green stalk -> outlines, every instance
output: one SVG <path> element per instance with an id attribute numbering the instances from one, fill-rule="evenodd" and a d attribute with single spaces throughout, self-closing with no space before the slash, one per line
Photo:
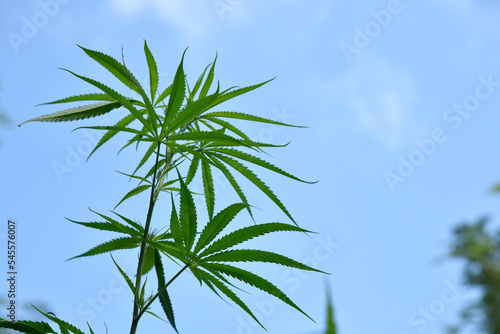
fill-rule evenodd
<path id="1" fill-rule="evenodd" d="M 150 202 L 141 247 L 138 266 L 136 276 L 136 282 L 135 286 L 136 290 L 141 288 L 142 273 L 146 248 L 146 241 L 149 234 L 151 219 L 155 204 L 159 193 L 159 189 L 164 182 L 166 174 L 157 182 L 157 178 L 158 170 L 157 170 L 160 151 L 160 145 L 158 145 L 156 156 L 155 169 L 153 174 L 153 178 L 151 190 Z M 139 314 L 138 298 L 134 298 L 134 303 L 133 316 L 130 334 L 135 334 L 136 332 L 138 323 L 140 318 L 144 312 L 144 310 Z M 169 154 L 170 150 L 167 145 L 167 161 L 164 170 L 168 170 L 168 169 L 172 162 L 173 154 Z"/>
<path id="2" fill-rule="evenodd" d="M 156 156 L 155 169 L 153 175 L 153 179 L 152 183 L 150 200 L 144 232 L 143 239 L 141 243 L 141 246 L 137 271 L 136 278 L 136 282 L 135 286 L 137 292 L 141 287 L 142 271 L 143 269 L 145 252 L 146 248 L 146 240 L 149 234 L 150 225 L 155 203 L 154 197 L 155 191 L 157 171 L 159 156 L 160 145 L 158 145 Z M 133 317 L 131 327 L 130 334 L 135 334 L 140 317 L 138 317 L 139 309 L 139 300 L 134 296 L 134 300 Z"/>
<path id="3" fill-rule="evenodd" d="M 142 310 L 138 315 L 138 317 L 139 319 L 154 301 L 157 297 L 158 298 L 163 291 L 186 269 L 191 265 L 187 264 L 184 267 L 164 285 L 153 297 L 145 306 Z"/>
<path id="4" fill-rule="evenodd" d="M 153 174 L 153 178 L 151 190 L 150 202 L 145 226 L 143 239 L 141 245 L 135 285 L 136 290 L 141 289 L 141 285 L 142 273 L 146 248 L 146 241 L 149 234 L 150 225 L 155 203 L 160 191 L 160 187 L 164 183 L 167 172 L 163 173 L 161 178 L 157 183 L 158 163 L 161 143 L 157 147 L 155 169 Z M 130 334 L 135 334 L 137 329 L 138 323 L 141 317 L 151 304 L 169 284 L 181 274 L 189 265 L 186 265 L 165 285 L 143 309 L 139 313 L 139 301 L 135 296 L 134 301 L 133 317 L 131 327 Z M 170 148 L 166 145 L 166 162 L 164 170 L 167 171 L 172 161 L 173 154 L 171 154 Z M 182 128 L 180 132 L 185 131 L 187 125 Z"/>
<path id="5" fill-rule="evenodd" d="M 156 200 L 160 192 L 160 189 L 164 183 L 166 178 L 168 169 L 171 165 L 172 160 L 173 156 L 169 147 L 167 145 L 166 147 L 166 151 L 165 153 L 167 161 L 163 169 L 162 176 L 157 186 L 153 196 L 153 201 L 156 202 Z"/>

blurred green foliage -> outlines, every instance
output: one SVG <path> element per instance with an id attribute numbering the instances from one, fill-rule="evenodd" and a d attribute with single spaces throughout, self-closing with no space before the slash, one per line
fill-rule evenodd
<path id="1" fill-rule="evenodd" d="M 4 126 L 7 127 L 11 125 L 11 120 L 8 114 L 3 110 L 2 105 L 2 101 L 0 96 L 0 126 Z M 1 87 L 1 80 L 0 82 L 0 89 Z M 1 139 L 0 137 L 0 146 L 1 144 Z"/>
<path id="2" fill-rule="evenodd" d="M 465 261 L 464 278 L 467 285 L 474 288 L 477 288 L 480 293 L 478 299 L 465 307 L 460 314 L 461 320 L 460 324 L 449 328 L 448 333 L 461 333 L 467 328 L 473 327 L 478 333 L 500 334 L 500 229 L 493 231 L 487 230 L 487 219 L 481 219 L 477 222 L 472 224 L 463 224 L 458 226 L 454 231 L 454 238 L 451 247 L 450 256 Z"/>
<path id="3" fill-rule="evenodd" d="M 329 291 L 327 299 L 327 327 L 325 333 L 326 334 L 337 334 L 336 327 L 334 316 L 334 312 L 333 303 L 330 291 Z"/>

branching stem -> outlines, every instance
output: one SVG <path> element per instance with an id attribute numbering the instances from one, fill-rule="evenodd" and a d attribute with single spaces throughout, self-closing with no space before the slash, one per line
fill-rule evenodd
<path id="1" fill-rule="evenodd" d="M 161 294 L 178 276 L 180 276 L 181 273 L 191 265 L 187 264 L 174 276 L 160 289 L 158 291 L 153 297 L 144 307 L 140 313 L 138 314 L 138 318 L 139 318 L 146 312 L 149 307 Z"/>
<path id="2" fill-rule="evenodd" d="M 142 272 L 144 264 L 144 260 L 146 247 L 146 241 L 148 237 L 152 215 L 154 209 L 155 201 L 155 196 L 156 180 L 158 164 L 159 157 L 160 151 L 160 145 L 158 145 L 156 154 L 155 171 L 154 169 L 149 207 L 146 221 L 143 238 L 140 251 L 139 259 L 136 276 L 136 282 L 135 286 L 136 290 L 140 289 L 141 287 Z M 138 322 L 140 318 L 138 315 L 139 313 L 139 300 L 135 296 L 134 301 L 133 316 L 130 334 L 135 334 L 137 329 Z"/>

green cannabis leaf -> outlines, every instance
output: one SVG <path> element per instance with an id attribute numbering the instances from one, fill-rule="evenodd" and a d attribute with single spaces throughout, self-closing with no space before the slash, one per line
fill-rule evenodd
<path id="1" fill-rule="evenodd" d="M 262 324 L 255 316 L 248 307 L 231 289 L 227 278 L 231 278 L 255 287 L 280 299 L 308 317 L 287 295 L 269 281 L 251 272 L 232 265 L 233 262 L 266 262 L 309 271 L 323 272 L 313 268 L 282 255 L 266 251 L 250 249 L 235 249 L 234 247 L 254 238 L 275 232 L 290 231 L 312 233 L 294 225 L 279 223 L 260 224 L 242 228 L 225 235 L 221 235 L 222 231 L 227 227 L 240 211 L 244 209 L 247 205 L 243 203 L 236 203 L 224 209 L 209 221 L 197 238 L 197 227 L 196 208 L 191 193 L 179 174 L 180 188 L 180 202 L 181 210 L 178 215 L 174 203 L 172 207 L 172 213 L 170 221 L 170 230 L 175 243 L 180 249 L 169 249 L 164 252 L 184 264 L 179 274 L 187 268 L 200 280 L 200 284 L 204 283 L 219 296 L 219 292 L 229 298 L 244 310 L 264 328 Z M 164 274 L 157 267 L 158 280 L 164 282 Z M 165 291 L 169 284 L 165 284 L 158 291 L 159 296 Z M 171 316 L 171 322 L 174 327 L 173 312 L 169 312 L 166 316 Z M 142 312 L 150 305 L 148 304 Z"/>
<path id="2" fill-rule="evenodd" d="M 236 263 L 255 262 L 274 264 L 307 271 L 324 272 L 301 263 L 283 255 L 263 250 L 241 248 L 246 241 L 274 233 L 289 232 L 312 233 L 299 226 L 278 196 L 252 168 L 256 166 L 296 181 L 310 183 L 291 174 L 258 156 L 266 149 L 281 148 L 287 146 L 256 142 L 240 128 L 231 123 L 235 120 L 300 128 L 296 126 L 237 111 L 218 110 L 219 105 L 238 96 L 249 93 L 273 80 L 268 80 L 255 85 L 223 89 L 214 80 L 217 57 L 206 67 L 193 86 L 188 84 L 184 70 L 185 50 L 172 82 L 164 90 L 160 89 L 157 62 L 145 41 L 144 51 L 149 71 L 149 90 L 144 89 L 125 64 L 106 54 L 78 46 L 90 57 L 139 97 L 129 97 L 100 82 L 65 69 L 69 73 L 93 86 L 99 92 L 80 94 L 46 103 L 50 105 L 80 102 L 90 103 L 30 119 L 25 122 L 62 122 L 82 120 L 100 116 L 123 106 L 128 114 L 114 124 L 107 126 L 94 125 L 78 127 L 103 131 L 103 135 L 88 158 L 119 133 L 128 134 L 128 138 L 120 150 L 134 148 L 141 153 L 137 164 L 132 171 L 120 173 L 130 179 L 137 180 L 137 184 L 118 200 L 115 208 L 132 198 L 142 199 L 141 194 L 150 193 L 144 225 L 113 210 L 113 216 L 92 211 L 100 218 L 96 221 L 84 222 L 67 219 L 81 226 L 119 235 L 72 258 L 84 258 L 116 251 L 136 251 L 139 255 L 135 276 L 129 275 L 111 258 L 129 287 L 134 299 L 130 333 L 135 334 L 140 319 L 146 313 L 159 317 L 149 309 L 155 301 L 159 302 L 167 321 L 177 333 L 173 303 L 168 292 L 172 283 L 186 270 L 220 297 L 225 296 L 245 311 L 263 327 L 247 305 L 234 291 L 237 283 L 249 285 L 276 297 L 310 318 L 305 312 L 274 284 L 257 274 L 239 267 Z M 293 224 L 277 223 L 254 224 L 229 232 L 225 232 L 241 211 L 246 210 L 253 220 L 252 207 L 247 199 L 246 190 L 239 185 L 239 177 L 246 179 L 267 198 L 274 202 Z M 217 212 L 214 172 L 222 173 L 236 194 L 239 201 Z M 48 324 L 22 321 L 12 324 L 2 320 L 0 328 L 11 328 L 26 333 L 55 333 Z M 200 226 L 194 198 L 198 195 L 187 187 L 196 180 L 202 183 L 208 222 Z M 152 219 L 155 206 L 160 195 L 170 195 L 170 219 Z M 59 325 L 61 333 L 83 333 L 54 316 L 41 312 L 49 319 Z M 155 273 L 158 285 L 155 294 L 147 295 L 147 277 Z M 164 260 L 174 261 L 181 268 L 175 273 L 166 272 Z"/>

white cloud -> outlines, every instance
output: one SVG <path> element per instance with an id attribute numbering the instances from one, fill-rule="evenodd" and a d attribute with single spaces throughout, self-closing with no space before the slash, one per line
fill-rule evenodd
<path id="1" fill-rule="evenodd" d="M 190 1 L 190 2 L 179 0 L 110 0 L 112 10 L 118 15 L 131 19 L 148 11 L 155 13 L 161 19 L 167 24 L 172 26 L 179 30 L 188 41 L 199 40 L 205 37 L 211 33 L 215 27 L 215 13 L 210 1 Z"/>
<path id="2" fill-rule="evenodd" d="M 500 34 L 497 28 L 498 18 L 500 14 L 500 4 L 498 1 L 490 0 L 437 0 L 435 1 L 445 9 L 449 11 L 462 21 L 469 25 L 471 31 L 476 33 L 483 37 L 487 37 L 491 36 L 500 37 Z"/>
<path id="3" fill-rule="evenodd" d="M 447 9 L 452 11 L 457 14 L 461 16 L 466 16 L 475 6 L 474 2 L 470 0 L 438 0 L 436 1 Z"/>
<path id="4" fill-rule="evenodd" d="M 148 1 L 126 0 L 111 0 L 111 5 L 113 10 L 118 14 L 123 16 L 132 17 L 138 14 L 144 10 L 147 5 Z"/>
<path id="5" fill-rule="evenodd" d="M 337 78 L 330 86 L 335 98 L 349 114 L 348 123 L 354 124 L 355 127 L 367 133 L 383 144 L 392 149 L 400 147 L 404 140 L 405 131 L 410 124 L 408 111 L 416 98 L 416 92 L 412 78 L 408 73 L 380 61 L 371 60 L 362 64 L 359 61 L 357 67 L 351 67 L 349 72 Z"/>

